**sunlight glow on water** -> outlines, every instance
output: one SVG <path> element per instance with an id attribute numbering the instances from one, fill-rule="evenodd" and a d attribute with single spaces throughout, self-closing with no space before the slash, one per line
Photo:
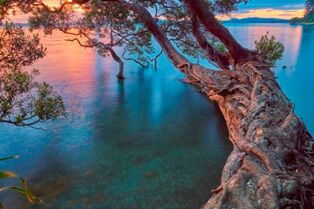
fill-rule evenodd
<path id="1" fill-rule="evenodd" d="M 173 69 L 164 56 L 160 62 L 160 67 L 157 71 L 140 69 L 131 62 L 126 67 L 126 81 L 120 82 L 115 78 L 117 66 L 111 59 L 104 59 L 98 56 L 91 50 L 83 49 L 72 43 L 62 41 L 67 38 L 57 33 L 56 35 L 45 37 L 44 41 L 48 48 L 48 56 L 36 65 L 42 72 L 40 79 L 47 81 L 57 88 L 64 98 L 69 117 L 42 125 L 48 130 L 44 131 L 22 128 L 18 128 L 6 125 L 0 128 L 1 149 L 3 156 L 17 153 L 23 157 L 19 160 L 4 163 L 0 166 L 16 171 L 29 179 L 33 189 L 44 201 L 46 205 L 38 208 L 63 209 L 95 208 L 122 209 L 155 209 L 161 206 L 165 209 L 200 208 L 207 200 L 212 189 L 219 185 L 220 174 L 227 156 L 231 150 L 224 122 L 216 107 L 192 87 L 181 82 L 182 75 Z M 7 209 L 24 209 L 30 207 L 18 196 L 5 196 L 3 202 Z"/>

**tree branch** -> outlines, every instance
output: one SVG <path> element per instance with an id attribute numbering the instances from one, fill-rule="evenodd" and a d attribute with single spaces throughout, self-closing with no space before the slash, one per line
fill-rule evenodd
<path id="1" fill-rule="evenodd" d="M 198 43 L 200 46 L 205 52 L 206 53 L 209 60 L 215 63 L 220 67 L 223 69 L 229 69 L 229 65 L 230 65 L 228 58 L 226 55 L 221 53 L 214 48 L 207 40 L 201 32 L 200 29 L 199 21 L 195 15 L 192 15 L 191 22 L 192 20 L 192 31 L 198 42 Z"/>
<path id="2" fill-rule="evenodd" d="M 126 51 L 125 49 L 122 55 L 122 57 L 124 60 L 131 61 L 132 61 L 139 65 L 143 68 L 147 67 L 147 66 L 136 59 L 130 57 L 126 57 L 125 55 Z"/>
<path id="3" fill-rule="evenodd" d="M 208 10 L 206 8 L 205 4 L 203 0 L 184 0 L 184 1 L 188 7 L 191 12 L 191 14 L 196 16 L 202 23 L 209 32 L 215 36 L 225 45 L 236 64 L 242 61 L 252 59 L 253 55 L 253 52 L 241 46 L 235 39 L 231 34 L 228 29 L 221 25 L 212 13 Z"/>

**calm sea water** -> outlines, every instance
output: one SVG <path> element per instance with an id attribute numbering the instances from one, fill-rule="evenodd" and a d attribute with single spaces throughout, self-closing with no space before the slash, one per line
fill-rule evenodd
<path id="1" fill-rule="evenodd" d="M 35 65 L 43 72 L 40 78 L 49 82 L 61 93 L 64 98 L 69 116 L 43 125 L 45 131 L 26 128 L 19 128 L 1 124 L 0 129 L 0 146 L 1 156 L 19 154 L 21 159 L 1 163 L 0 168 L 14 170 L 28 179 L 34 192 L 42 198 L 45 204 L 31 207 L 19 196 L 11 193 L 1 194 L 0 199 L 7 209 L 43 208 L 52 209 L 126 209 L 196 209 L 206 202 L 210 195 L 210 190 L 218 186 L 222 168 L 231 149 L 224 121 L 216 106 L 210 102 L 193 88 L 181 82 L 182 75 L 173 69 L 165 57 L 160 59 L 158 70 L 143 70 L 133 63 L 126 64 L 126 81 L 118 82 L 115 77 L 117 65 L 110 59 L 104 59 L 96 55 L 93 50 L 81 48 L 72 43 L 65 42 L 63 35 L 57 33 L 43 39 L 48 49 L 48 56 Z M 293 26 L 282 24 L 260 25 L 228 25 L 233 34 L 246 46 L 251 47 L 255 40 L 268 31 L 282 41 L 286 47 L 285 55 L 278 65 L 276 73 L 283 89 L 296 105 L 296 110 L 306 123 L 310 130 L 314 133 L 314 101 L 313 97 L 314 67 L 311 60 L 314 49 L 314 26 Z"/>

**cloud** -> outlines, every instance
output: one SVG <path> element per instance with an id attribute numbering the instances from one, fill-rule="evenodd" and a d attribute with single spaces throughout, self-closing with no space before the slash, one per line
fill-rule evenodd
<path id="1" fill-rule="evenodd" d="M 240 18 L 238 19 L 245 18 L 253 17 L 268 18 L 273 18 L 290 19 L 294 17 L 302 17 L 304 14 L 304 9 L 279 9 L 269 8 L 266 8 L 262 9 L 255 9 L 243 10 L 239 11 L 227 16 L 225 15 L 218 16 L 219 19 L 223 20 L 227 20 L 231 18 Z"/>

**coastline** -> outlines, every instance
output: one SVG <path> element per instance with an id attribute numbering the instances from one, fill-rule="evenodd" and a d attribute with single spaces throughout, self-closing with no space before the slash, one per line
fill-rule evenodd
<path id="1" fill-rule="evenodd" d="M 313 23 L 301 22 L 299 23 L 290 23 L 290 25 L 314 25 L 314 21 Z"/>

